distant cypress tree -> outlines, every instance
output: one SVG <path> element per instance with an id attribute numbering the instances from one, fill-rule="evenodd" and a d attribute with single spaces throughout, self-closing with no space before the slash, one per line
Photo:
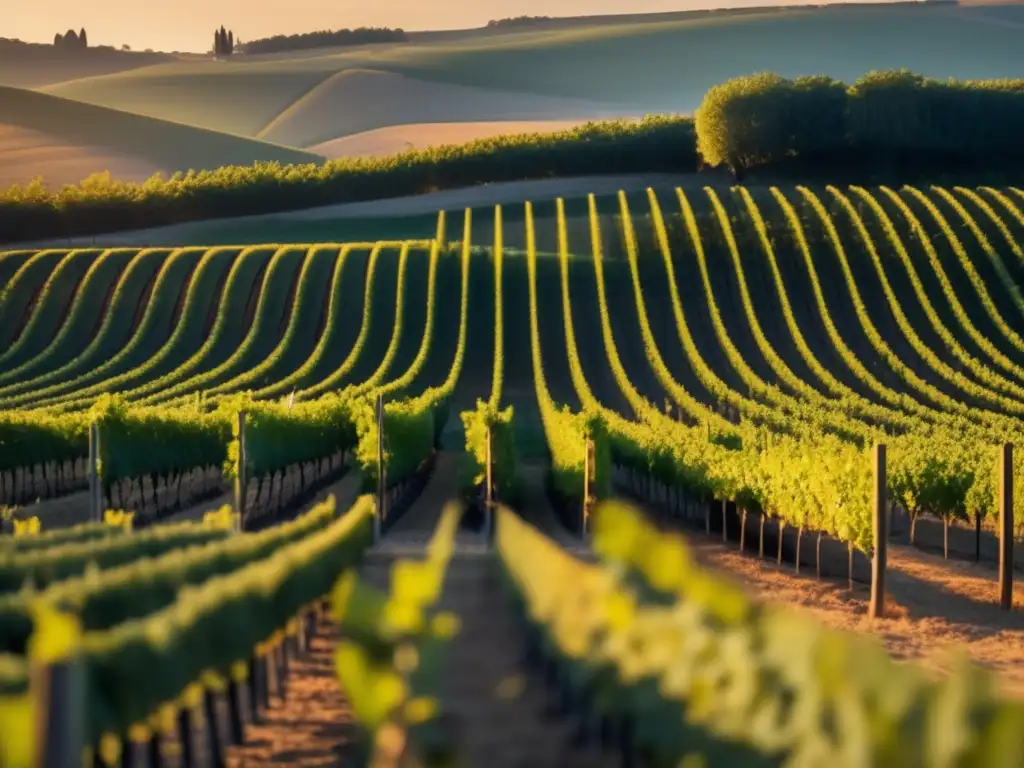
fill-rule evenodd
<path id="1" fill-rule="evenodd" d="M 63 37 L 60 33 L 56 33 L 54 39 L 53 43 L 55 47 L 61 47 L 63 43 Z"/>
<path id="2" fill-rule="evenodd" d="M 228 31 L 228 40 L 227 51 L 229 55 L 233 54 L 234 48 L 234 40 L 233 31 Z"/>
<path id="3" fill-rule="evenodd" d="M 63 41 L 68 48 L 75 48 L 79 47 L 79 41 L 77 33 L 74 30 L 70 29 L 64 34 Z"/>
<path id="4" fill-rule="evenodd" d="M 215 56 L 220 56 L 220 41 L 219 32 L 215 30 L 214 37 L 214 44 L 213 51 Z"/>
<path id="5" fill-rule="evenodd" d="M 80 46 L 83 48 L 88 48 L 88 40 L 86 31 L 84 27 L 80 31 L 78 37 Z"/>

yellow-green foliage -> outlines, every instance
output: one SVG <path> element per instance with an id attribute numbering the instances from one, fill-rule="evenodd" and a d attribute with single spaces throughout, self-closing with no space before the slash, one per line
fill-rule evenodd
<path id="1" fill-rule="evenodd" d="M 5 768 L 27 768 L 34 764 L 34 742 L 32 738 L 35 728 L 35 713 L 34 700 L 28 687 L 29 670 L 26 657 L 9 654 L 0 654 L 0 731 L 4 736 L 0 741 L 0 767 Z"/>
<path id="2" fill-rule="evenodd" d="M 696 166 L 693 121 L 686 117 L 652 116 L 640 121 L 614 121 L 594 123 L 560 133 L 516 135 L 424 150 L 414 150 L 386 158 L 347 158 L 316 165 L 282 165 L 274 162 L 153 178 L 143 183 L 120 182 L 105 178 L 92 179 L 89 183 L 50 191 L 41 184 L 13 187 L 0 195 L 0 229 L 6 240 L 64 236 L 122 229 L 127 218 L 135 228 L 232 215 L 250 214 L 416 194 L 431 189 L 593 172 L 692 171 Z M 665 147 L 680 148 L 666 154 Z"/>
<path id="3" fill-rule="evenodd" d="M 258 648 L 278 637 L 303 609 L 326 596 L 342 574 L 356 565 L 372 538 L 373 499 L 363 496 L 346 514 L 336 518 L 333 497 L 312 511 L 314 525 L 298 538 L 276 528 L 250 538 L 234 537 L 225 548 L 240 553 L 280 535 L 284 540 L 268 556 L 250 561 L 242 557 L 229 571 L 221 570 L 190 589 L 177 593 L 164 583 L 156 588 L 162 596 L 174 596 L 173 602 L 141 618 L 116 623 L 102 629 L 84 631 L 75 616 L 57 612 L 48 601 L 35 601 L 27 662 L 45 664 L 66 658 L 77 649 L 88 672 L 83 713 L 88 745 L 110 740 L 104 734 L 122 734 L 154 712 L 186 704 L 211 671 L 223 675 L 251 658 Z M 23 726 L 31 706 L 25 661 L 0 656 L 0 747 L 4 768 L 28 768 L 36 729 Z M 180 556 L 202 567 L 223 568 L 225 562 L 203 564 L 196 562 L 211 553 L 192 547 Z M 242 623 L 229 619 L 230 633 L 220 624 L 231 616 L 247 616 Z M 164 561 L 165 572 L 159 576 L 165 580 L 176 564 Z M 119 605 L 100 599 L 107 611 Z M 155 574 L 155 570 L 145 563 L 138 567 Z M 144 674 L 148 685 L 136 684 Z M 94 580 L 83 587 L 93 589 Z"/>
<path id="4" fill-rule="evenodd" d="M 42 528 L 40 520 L 37 515 L 23 520 L 14 519 L 14 535 L 19 538 L 35 536 L 40 533 Z"/>
<path id="5" fill-rule="evenodd" d="M 37 762 L 36 722 L 38 702 L 37 690 L 29 686 L 30 665 L 46 665 L 66 660 L 78 649 L 82 635 L 80 624 L 74 616 L 61 612 L 42 602 L 33 605 L 33 614 L 36 631 L 30 643 L 27 656 L 0 655 L 0 735 L 0 768 L 28 768 Z"/>
<path id="6" fill-rule="evenodd" d="M 203 518 L 203 526 L 216 529 L 229 530 L 238 530 L 240 527 L 240 514 L 234 511 L 232 507 L 226 504 L 217 510 L 205 512 Z"/>
<path id="7" fill-rule="evenodd" d="M 257 401 L 247 393 L 227 397 L 219 402 L 217 416 L 230 426 L 231 441 L 226 444 L 225 474 L 229 477 L 237 476 L 239 468 L 238 413 L 246 411 L 246 473 L 249 478 L 267 476 L 299 463 L 318 460 L 353 448 L 356 443 L 356 422 L 353 415 L 354 407 L 351 400 L 338 393 L 329 393 L 312 400 L 290 404 L 271 401 Z"/>
<path id="8" fill-rule="evenodd" d="M 707 164 L 714 166 L 726 163 L 736 167 L 746 167 L 780 161 L 790 155 L 832 150 L 842 144 L 845 131 L 846 92 L 843 84 L 826 77 L 805 77 L 789 80 L 771 72 L 731 80 L 709 89 L 695 115 L 698 153 Z"/>
<path id="9" fill-rule="evenodd" d="M 132 531 L 135 512 L 122 510 L 105 510 L 103 517 L 103 521 L 105 525 L 119 527 L 126 532 Z"/>
<path id="10" fill-rule="evenodd" d="M 711 166 L 726 164 L 736 168 L 764 165 L 802 156 L 841 161 L 840 153 L 854 151 L 873 164 L 909 160 L 959 164 L 973 158 L 970 170 L 979 170 L 980 161 L 986 170 L 1000 170 L 1007 157 L 1021 158 L 1022 154 L 1014 125 L 1024 118 L 1024 80 L 938 81 L 905 70 L 871 72 L 848 86 L 826 77 L 802 77 L 791 80 L 769 72 L 735 78 L 709 89 L 695 115 L 698 154 Z"/>
<path id="11" fill-rule="evenodd" d="M 601 560 L 595 565 L 578 561 L 526 523 L 502 509 L 497 530 L 497 548 L 518 609 L 545 639 L 545 652 L 562 668 L 572 687 L 587 686 L 598 713 L 631 718 L 636 726 L 633 745 L 645 764 L 725 766 L 804 765 L 903 767 L 908 766 L 1014 766 L 1024 760 L 1024 706 L 1001 698 L 991 674 L 958 659 L 947 679 L 937 682 L 921 668 L 892 660 L 875 638 L 832 631 L 785 606 L 750 602 L 742 590 L 700 567 L 680 534 L 660 531 L 629 506 L 609 503 L 597 509 L 593 545 Z"/>
<path id="12" fill-rule="evenodd" d="M 460 487 L 465 491 L 479 486 L 486 481 L 487 441 L 488 429 L 491 433 L 492 480 L 496 497 L 507 503 L 513 503 L 518 486 L 517 480 L 512 405 L 503 410 L 490 403 L 478 399 L 476 410 L 461 413 L 466 439 L 466 455 L 460 470 Z"/>
<path id="13" fill-rule="evenodd" d="M 441 695 L 444 676 L 443 655 L 446 646 L 459 629 L 458 617 L 435 610 L 441 596 L 448 564 L 452 556 L 461 513 L 459 506 L 448 504 L 429 543 L 425 560 L 399 560 L 393 563 L 389 590 L 386 594 L 363 583 L 352 570 L 337 582 L 332 596 L 333 614 L 343 631 L 335 653 L 335 672 L 358 721 L 373 735 L 373 754 L 384 754 L 396 733 L 409 742 L 424 766 L 437 765 L 455 747 L 435 724 L 441 712 Z"/>

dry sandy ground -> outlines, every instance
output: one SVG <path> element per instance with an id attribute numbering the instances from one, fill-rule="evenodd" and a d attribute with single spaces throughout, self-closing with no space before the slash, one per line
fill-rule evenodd
<path id="1" fill-rule="evenodd" d="M 506 135 L 534 133 L 552 133 L 571 129 L 589 122 L 592 118 L 573 119 L 527 120 L 511 120 L 468 122 L 418 123 L 388 126 L 343 137 L 312 146 L 309 150 L 333 159 L 344 157 L 373 156 L 385 156 L 409 150 L 459 144 Z"/>
<path id="2" fill-rule="evenodd" d="M 162 169 L 147 160 L 126 155 L 110 148 L 76 144 L 66 139 L 35 130 L 17 126 L 0 124 L 0 191 L 14 184 L 24 184 L 37 177 L 44 177 L 51 188 L 69 184 L 77 184 L 92 174 L 109 171 L 115 179 L 142 182 Z"/>
<path id="3" fill-rule="evenodd" d="M 340 691 L 334 671 L 333 648 L 336 628 L 332 623 L 321 621 L 308 653 L 290 663 L 286 702 L 274 702 L 260 724 L 246 728 L 244 745 L 227 749 L 226 761 L 228 768 L 262 768 L 266 766 L 300 766 L 314 768 L 344 765 L 343 758 L 355 738 L 356 728 L 350 711 Z"/>
<path id="4" fill-rule="evenodd" d="M 1024 697 L 1024 591 L 1018 585 L 1014 612 L 1004 612 L 998 608 L 996 575 L 994 567 L 941 558 L 906 547 L 890 544 L 887 578 L 887 617 L 873 623 L 867 615 L 867 588 L 858 586 L 851 594 L 844 583 L 794 575 L 792 566 L 778 567 L 774 561 L 761 559 L 694 534 L 689 538 L 700 561 L 741 583 L 754 596 L 792 606 L 810 613 L 828 627 L 877 635 L 894 658 L 917 662 L 938 673 L 948 668 L 948 659 L 942 655 L 953 648 L 965 649 L 975 661 L 993 670 L 1008 693 Z"/>

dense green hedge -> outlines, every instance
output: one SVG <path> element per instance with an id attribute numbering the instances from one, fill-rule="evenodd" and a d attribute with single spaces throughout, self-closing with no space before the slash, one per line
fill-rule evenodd
<path id="1" fill-rule="evenodd" d="M 75 544 L 96 543 L 129 533 L 131 529 L 119 524 L 89 522 L 69 527 L 50 530 L 30 536 L 17 536 L 0 537 L 0 556 L 7 554 L 21 554 L 49 549 L 53 547 Z"/>
<path id="2" fill-rule="evenodd" d="M 154 557 L 189 546 L 195 546 L 226 538 L 231 532 L 202 524 L 187 522 L 145 530 L 126 536 L 114 537 L 99 541 L 74 542 L 45 549 L 25 552 L 0 552 L 0 595 L 16 592 L 29 583 L 39 590 L 63 580 L 82 575 L 91 565 L 103 569 L 117 567 L 143 558 Z"/>
<path id="3" fill-rule="evenodd" d="M 1016 129 L 1024 116 L 1024 80 L 937 81 L 906 71 L 871 72 L 850 85 L 825 77 L 783 78 L 775 74 L 764 73 L 733 79 L 710 89 L 696 113 L 697 148 L 706 165 L 726 165 L 739 169 L 803 161 L 803 167 L 823 166 L 833 172 L 867 166 L 876 170 L 957 172 L 965 169 L 974 172 L 995 171 L 1024 163 L 1024 149 Z"/>
<path id="4" fill-rule="evenodd" d="M 323 503 L 296 519 L 260 532 L 226 536 L 171 550 L 155 557 L 142 558 L 94 573 L 83 573 L 53 584 L 43 590 L 23 589 L 18 592 L 0 596 L 0 653 L 27 654 L 29 639 L 34 629 L 34 602 L 43 599 L 76 616 L 83 631 L 106 631 L 122 623 L 164 610 L 185 587 L 200 585 L 212 578 L 225 575 L 260 560 L 266 559 L 284 547 L 327 528 L 336 517 L 335 507 Z"/>
<path id="5" fill-rule="evenodd" d="M 485 183 L 601 173 L 690 172 L 696 169 L 695 136 L 691 118 L 655 116 L 639 121 L 604 121 L 557 133 L 507 136 L 430 150 L 410 151 L 392 157 L 345 159 L 318 165 L 283 166 L 273 163 L 175 175 L 168 179 L 157 176 L 142 184 L 112 181 L 101 176 L 51 192 L 41 184 L 12 188 L 0 196 L 0 238 L 6 242 L 107 232 L 228 216 L 256 214 L 330 204 L 372 200 Z"/>

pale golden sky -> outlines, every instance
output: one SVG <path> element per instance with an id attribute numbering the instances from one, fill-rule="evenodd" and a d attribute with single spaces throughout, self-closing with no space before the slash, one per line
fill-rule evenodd
<path id="1" fill-rule="evenodd" d="M 51 42 L 56 32 L 86 27 L 91 44 L 130 45 L 135 49 L 207 51 L 213 29 L 222 24 L 232 28 L 243 41 L 275 34 L 363 26 L 399 26 L 409 30 L 464 28 L 483 26 L 489 19 L 521 15 L 572 15 L 674 11 L 709 7 L 794 4 L 794 0 L 599 0 L 562 0 L 557 5 L 549 0 L 371 0 L 367 2 L 340 2 L 333 0 L 109 0 L 0 0 L 0 36 L 35 42 Z"/>

